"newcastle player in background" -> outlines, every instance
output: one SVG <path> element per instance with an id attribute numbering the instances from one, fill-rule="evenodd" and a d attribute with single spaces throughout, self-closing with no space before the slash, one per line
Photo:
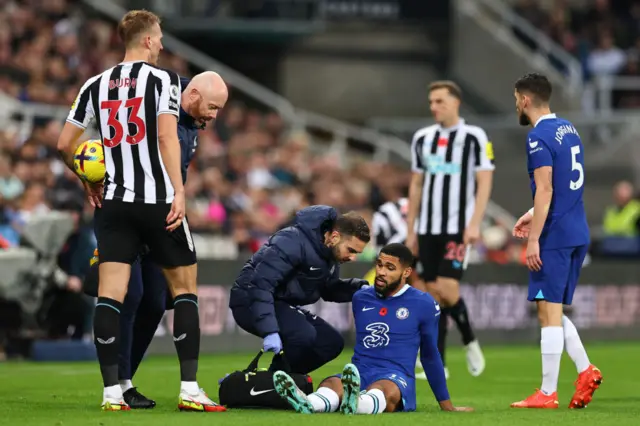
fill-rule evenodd
<path id="1" fill-rule="evenodd" d="M 124 61 L 89 79 L 82 87 L 59 138 L 58 150 L 68 167 L 73 171 L 73 155 L 90 120 L 95 116 L 104 146 L 106 172 L 105 185 L 84 183 L 90 203 L 102 210 L 94 224 L 100 257 L 98 298 L 94 319 L 94 338 L 104 386 L 102 404 L 102 410 L 115 411 L 128 410 L 118 378 L 118 362 L 120 343 L 120 315 L 128 286 L 132 265 L 138 257 L 142 247 L 147 246 L 153 259 L 164 271 L 174 302 L 174 341 L 180 364 L 181 381 L 178 402 L 178 409 L 192 411 L 221 411 L 225 410 L 211 400 L 197 382 L 200 336 L 197 290 L 197 259 L 192 237 L 185 216 L 185 193 L 181 173 L 181 150 L 177 129 L 181 100 L 181 85 L 177 73 L 157 68 L 155 64 L 162 48 L 162 34 L 159 18 L 151 12 L 134 10 L 127 13 L 118 25 L 118 32 L 125 45 Z"/>
<path id="2" fill-rule="evenodd" d="M 139 392 L 133 385 L 132 380 L 152 340 L 166 309 L 173 309 L 173 301 L 168 294 L 167 282 L 161 270 L 154 262 L 148 253 L 143 253 L 133 265 L 127 293 L 123 305 L 120 318 L 121 337 L 118 374 L 125 402 L 133 409 L 153 408 L 156 403 Z M 221 77 L 216 72 L 202 72 L 191 79 L 181 78 L 182 92 L 178 134 L 181 147 L 182 173 L 183 184 L 186 182 L 188 167 L 196 152 L 198 131 L 214 120 L 219 112 L 224 106 L 228 97 L 228 90 Z M 85 283 L 85 292 L 97 297 L 99 253 L 97 249 L 91 261 L 91 268 Z"/>
<path id="3" fill-rule="evenodd" d="M 429 106 L 437 124 L 418 130 L 415 134 L 412 143 L 412 176 L 409 198 L 407 245 L 417 254 L 422 267 L 421 277 L 426 282 L 428 290 L 443 307 L 440 321 L 439 348 L 444 363 L 447 326 L 447 315 L 452 317 L 461 333 L 466 352 L 468 371 L 474 376 L 480 375 L 485 367 L 484 357 L 472 329 L 464 300 L 460 297 L 459 282 L 462 277 L 470 246 L 480 238 L 480 227 L 490 196 L 494 169 L 493 150 L 485 132 L 479 127 L 468 124 L 459 115 L 462 90 L 452 81 L 439 81 L 430 84 Z"/>
<path id="4" fill-rule="evenodd" d="M 585 408 L 603 379 L 599 369 L 591 364 L 575 326 L 569 318 L 563 314 L 563 305 L 571 305 L 573 296 L 590 242 L 590 234 L 585 212 L 583 198 L 585 178 L 584 157 L 584 148 L 579 135 L 572 123 L 551 113 L 549 106 L 552 90 L 551 84 L 545 76 L 533 72 L 522 77 L 515 84 L 516 111 L 521 125 L 532 126 L 527 138 L 527 167 L 535 206 L 519 219 L 514 228 L 514 236 L 527 240 L 526 260 L 529 272 L 528 300 L 536 303 L 541 328 L 542 382 L 540 389 L 526 399 L 512 404 L 513 408 L 545 408 L 554 409 L 559 407 L 557 388 L 562 354 L 564 348 L 575 364 L 578 374 L 575 384 L 575 391 L 568 408 Z"/>

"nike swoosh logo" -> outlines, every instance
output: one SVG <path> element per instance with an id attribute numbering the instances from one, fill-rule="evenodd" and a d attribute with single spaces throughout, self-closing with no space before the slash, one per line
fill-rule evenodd
<path id="1" fill-rule="evenodd" d="M 369 307 L 371 308 L 363 308 L 362 311 L 368 311 L 376 308 L 372 307 Z"/>
<path id="2" fill-rule="evenodd" d="M 257 391 L 253 390 L 256 388 L 252 388 L 250 391 L 250 395 L 252 396 L 256 396 L 270 392 L 274 390 L 275 389 L 270 389 L 261 391 Z"/>
<path id="3" fill-rule="evenodd" d="M 322 268 L 316 267 L 311 267 L 310 270 L 313 271 L 321 269 Z"/>

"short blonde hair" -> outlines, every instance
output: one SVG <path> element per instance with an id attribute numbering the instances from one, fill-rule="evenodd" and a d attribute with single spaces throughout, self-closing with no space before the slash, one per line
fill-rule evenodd
<path id="1" fill-rule="evenodd" d="M 161 22 L 160 18 L 155 14 L 146 10 L 133 10 L 126 13 L 119 23 L 117 31 L 119 36 L 127 48 L 132 46 L 132 45 L 138 38 L 142 34 L 148 31 L 150 31 L 155 24 L 160 24 Z"/>
<path id="2" fill-rule="evenodd" d="M 440 89 L 448 89 L 449 94 L 460 100 L 462 99 L 462 92 L 458 84 L 450 80 L 438 80 L 440 81 L 435 81 L 430 84 L 429 88 L 429 92 Z"/>

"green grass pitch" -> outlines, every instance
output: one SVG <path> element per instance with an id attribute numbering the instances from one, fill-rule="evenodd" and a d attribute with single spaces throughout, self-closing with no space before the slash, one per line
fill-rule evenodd
<path id="1" fill-rule="evenodd" d="M 247 410 L 230 410 L 224 413 L 179 413 L 176 408 L 179 380 L 176 357 L 156 357 L 145 360 L 134 382 L 144 394 L 156 399 L 158 406 L 150 411 L 101 412 L 99 408 L 102 392 L 97 363 L 46 363 L 12 362 L 0 364 L 0 425 L 23 426 L 92 426 L 132 425 L 145 426 L 178 425 L 185 426 L 218 425 L 264 426 L 269 425 L 322 426 L 339 420 L 341 426 L 368 424 L 401 426 L 443 425 L 447 426 L 504 425 L 512 426 L 529 425 L 543 426 L 552 425 L 640 425 L 640 370 L 637 362 L 640 357 L 640 344 L 612 343 L 587 344 L 591 361 L 602 369 L 604 380 L 589 407 L 580 411 L 567 409 L 577 372 L 565 353 L 563 360 L 559 388 L 561 408 L 557 410 L 518 410 L 509 408 L 510 402 L 526 397 L 541 383 L 540 356 L 538 347 L 485 347 L 487 367 L 482 377 L 474 378 L 467 373 L 462 348 L 450 348 L 448 354 L 450 373 L 449 387 L 454 404 L 472 406 L 477 410 L 473 413 L 440 413 L 426 381 L 418 381 L 418 411 L 414 413 L 343 417 L 339 414 L 300 415 L 290 412 Z M 251 353 L 203 357 L 200 362 L 199 383 L 217 401 L 217 380 L 228 372 L 244 368 L 251 358 Z M 316 386 L 324 376 L 338 372 L 349 359 L 350 350 L 346 350 L 342 357 L 312 374 Z"/>

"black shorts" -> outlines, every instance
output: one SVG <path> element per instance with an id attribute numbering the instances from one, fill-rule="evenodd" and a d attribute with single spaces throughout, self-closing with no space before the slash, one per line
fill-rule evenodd
<path id="1" fill-rule="evenodd" d="M 161 267 L 175 267 L 192 265 L 196 263 L 196 251 L 186 218 L 178 228 L 171 232 L 166 230 L 166 220 L 171 208 L 171 204 L 149 204 L 124 202 L 116 200 L 103 200 L 101 209 L 96 209 L 94 227 L 99 252 L 100 262 L 112 262 L 132 264 L 138 257 L 145 245 L 149 247 L 151 259 Z"/>
<path id="2" fill-rule="evenodd" d="M 466 250 L 463 240 L 463 234 L 457 234 L 453 235 L 418 235 L 419 254 L 418 256 L 422 269 L 420 273 L 421 278 L 426 282 L 431 282 L 436 281 L 437 277 L 451 278 L 459 281 L 463 275 L 463 267 Z"/>

